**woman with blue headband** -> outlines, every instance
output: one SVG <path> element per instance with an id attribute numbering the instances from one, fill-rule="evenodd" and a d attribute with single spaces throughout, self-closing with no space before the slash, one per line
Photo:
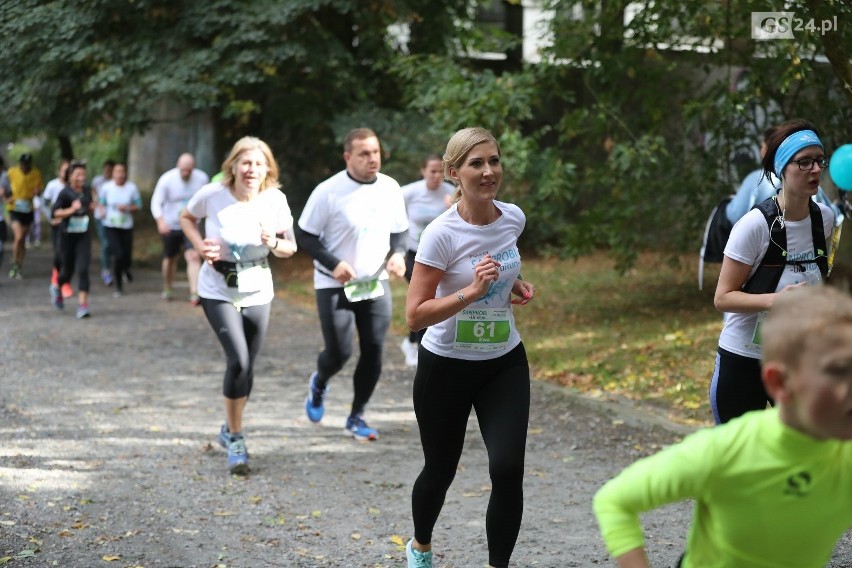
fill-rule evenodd
<path id="1" fill-rule="evenodd" d="M 767 139 L 767 151 L 762 161 L 765 176 L 776 175 L 782 182 L 779 192 L 750 211 L 734 226 L 724 252 L 724 257 L 714 299 L 715 308 L 726 313 L 710 389 L 710 400 L 716 424 L 724 423 L 751 410 L 760 410 L 773 403 L 763 386 L 760 374 L 761 340 L 760 328 L 764 317 L 780 293 L 799 286 L 819 284 L 825 280 L 827 268 L 827 249 L 834 223 L 834 214 L 830 208 L 812 200 L 819 188 L 820 179 L 828 161 L 815 127 L 804 119 L 793 119 L 781 124 Z"/>

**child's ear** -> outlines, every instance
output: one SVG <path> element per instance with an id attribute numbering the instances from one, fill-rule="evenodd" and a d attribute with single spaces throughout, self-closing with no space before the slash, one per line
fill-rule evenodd
<path id="1" fill-rule="evenodd" d="M 788 376 L 786 366 L 779 362 L 767 362 L 762 364 L 761 373 L 763 383 L 768 395 L 777 403 L 786 403 L 790 401 L 791 397 L 791 392 L 787 383 Z"/>

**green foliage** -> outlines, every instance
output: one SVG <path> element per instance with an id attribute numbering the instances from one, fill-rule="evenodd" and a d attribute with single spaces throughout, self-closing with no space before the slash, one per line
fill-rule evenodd
<path id="1" fill-rule="evenodd" d="M 390 71 L 406 85 L 407 116 L 423 117 L 434 139 L 448 138 L 455 129 L 474 124 L 486 126 L 499 137 L 507 165 L 504 198 L 518 202 L 528 214 L 525 248 L 572 258 L 604 248 L 622 271 L 632 266 L 640 250 L 655 248 L 677 252 L 696 248 L 705 216 L 715 201 L 732 192 L 746 173 L 757 166 L 759 138 L 764 127 L 801 114 L 821 125 L 829 148 L 852 135 L 850 106 L 838 93 L 836 77 L 821 58 L 824 51 L 820 38 L 812 33 L 793 41 L 751 42 L 751 12 L 773 9 L 764 3 L 745 0 L 726 4 L 666 1 L 641 4 L 612 1 L 545 2 L 556 15 L 552 23 L 554 43 L 545 54 L 545 62 L 513 71 L 494 71 L 473 60 L 431 54 L 398 61 Z M 843 37 L 845 53 L 852 54 L 849 33 Z M 807 6 L 799 5 L 799 17 L 810 17 Z"/>
<path id="2" fill-rule="evenodd" d="M 0 117 L 4 132 L 81 138 L 107 131 L 121 139 L 147 128 L 159 100 L 175 100 L 216 115 L 220 155 L 239 135 L 254 134 L 268 140 L 281 164 L 285 188 L 297 211 L 317 182 L 342 168 L 341 139 L 349 128 L 369 125 L 379 133 L 385 152 L 385 171 L 404 183 L 414 178 L 422 155 L 441 150 L 454 130 L 477 123 L 494 131 L 501 143 L 507 171 L 502 197 L 519 203 L 529 216 L 523 247 L 570 258 L 604 247 L 620 268 L 628 268 L 643 248 L 697 249 L 701 224 L 711 205 L 733 190 L 744 173 L 756 166 L 758 141 L 763 126 L 801 114 L 819 125 L 829 151 L 852 138 L 852 34 L 843 28 L 852 20 L 852 2 L 801 0 L 787 4 L 802 19 L 837 17 L 842 31 L 828 36 L 797 30 L 794 40 L 751 41 L 751 13 L 775 8 L 768 0 L 628 2 L 624 0 L 544 0 L 542 8 L 552 11 L 552 45 L 536 65 L 484 61 L 473 56 L 484 51 L 511 53 L 519 47 L 517 38 L 474 21 L 477 6 L 493 7 L 493 2 L 461 0 L 156 0 L 90 0 L 86 2 L 21 0 L 0 3 L 0 35 L 9 39 L 0 52 L 0 88 L 4 94 Z M 406 46 L 387 30 L 405 23 L 411 33 Z M 501 5 L 516 10 L 517 1 Z"/>
<path id="3" fill-rule="evenodd" d="M 0 37 L 11 38 L 0 52 L 0 89 L 4 94 L 0 123 L 13 137 L 33 133 L 79 138 L 89 131 L 119 132 L 123 136 L 143 131 L 151 124 L 152 114 L 161 100 L 178 100 L 194 110 L 211 110 L 218 118 L 217 133 L 222 145 L 214 151 L 221 155 L 234 139 L 246 134 L 258 135 L 270 142 L 284 165 L 284 185 L 295 190 L 295 203 L 299 202 L 316 182 L 343 165 L 332 123 L 368 106 L 398 112 L 401 88 L 385 73 L 403 53 L 388 34 L 388 24 L 411 23 L 411 52 L 431 50 L 445 53 L 454 43 L 456 21 L 465 14 L 466 0 L 371 0 L 368 6 L 358 0 L 91 0 L 86 2 L 22 0 L 0 3 Z"/>
<path id="4" fill-rule="evenodd" d="M 230 117 L 260 113 L 264 97 L 278 89 L 294 88 L 305 76 L 328 79 L 324 96 L 330 86 L 352 86 L 356 100 L 376 94 L 374 89 L 358 91 L 365 70 L 386 60 L 392 52 L 384 31 L 390 22 L 415 16 L 405 2 L 375 1 L 368 11 L 353 0 L 208 0 L 204 2 L 93 0 L 84 3 L 23 0 L 0 6 L 0 34 L 16 38 L 0 52 L 0 63 L 6 71 L 0 81 L 11 96 L 2 110 L 3 123 L 26 129 L 35 124 L 61 132 L 76 132 L 87 127 L 117 126 L 129 131 L 145 129 L 153 106 L 160 97 L 175 97 L 197 109 L 226 108 Z"/>

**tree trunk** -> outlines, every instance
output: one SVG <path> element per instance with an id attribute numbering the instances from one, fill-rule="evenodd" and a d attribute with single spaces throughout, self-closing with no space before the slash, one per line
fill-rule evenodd
<path id="1" fill-rule="evenodd" d="M 58 139 L 60 150 L 60 155 L 62 159 L 70 160 L 74 157 L 72 144 L 69 136 L 65 135 L 59 135 Z"/>
<path id="2" fill-rule="evenodd" d="M 504 1 L 505 13 L 505 23 L 506 31 L 514 35 L 518 41 L 517 45 L 507 51 L 507 69 L 514 71 L 520 71 L 523 65 L 523 38 L 524 34 L 523 23 L 523 6 L 516 0 L 508 0 Z"/>
<path id="3" fill-rule="evenodd" d="M 852 65 L 850 61 L 851 54 L 845 53 L 838 31 L 833 30 L 829 33 L 824 32 L 820 34 L 820 40 L 824 48 L 826 56 L 832 66 L 834 73 L 841 83 L 844 95 L 852 108 Z M 830 10 L 826 10 L 822 0 L 807 0 L 807 5 L 810 17 L 817 21 L 828 20 L 832 15 Z"/>

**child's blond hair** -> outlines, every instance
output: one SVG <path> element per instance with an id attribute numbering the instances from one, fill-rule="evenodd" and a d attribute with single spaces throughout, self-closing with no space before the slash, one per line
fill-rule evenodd
<path id="1" fill-rule="evenodd" d="M 761 329 L 762 345 L 762 363 L 773 362 L 780 362 L 793 369 L 797 369 L 803 352 L 807 347 L 810 339 L 820 339 L 824 332 L 829 332 L 839 324 L 852 324 L 852 297 L 830 286 L 806 286 L 780 293 L 764 321 Z"/>

